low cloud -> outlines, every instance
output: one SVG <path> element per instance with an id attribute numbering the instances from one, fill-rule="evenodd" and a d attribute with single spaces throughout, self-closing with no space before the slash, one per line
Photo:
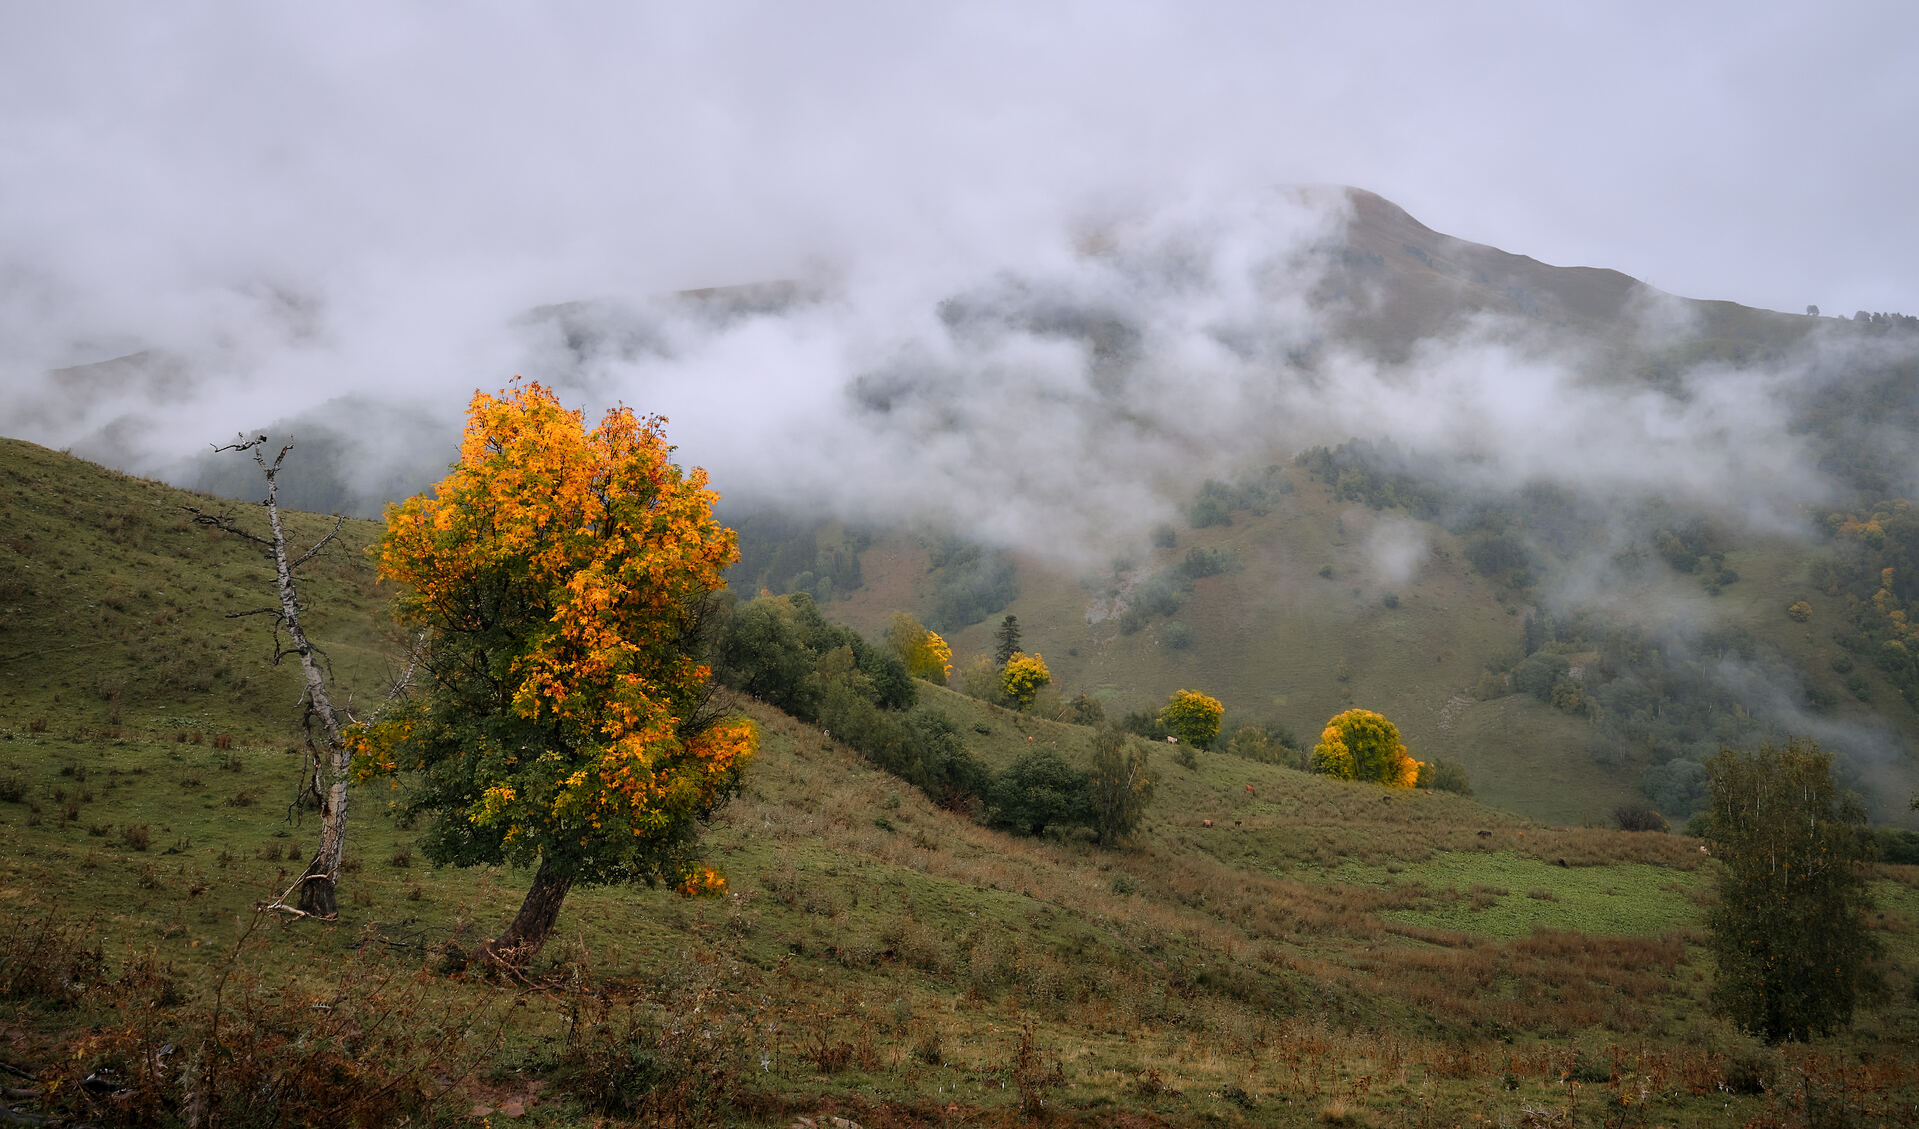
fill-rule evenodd
<path id="1" fill-rule="evenodd" d="M 670 436 L 735 500 L 871 523 L 932 523 L 1068 564 L 1096 562 L 1135 543 L 1189 500 L 1195 485 L 1353 437 L 1390 443 L 1466 494 L 1494 496 L 1545 483 L 1585 500 L 1613 523 L 1655 498 L 1737 528 L 1792 534 L 1836 493 L 1799 421 L 1811 388 L 1845 379 L 1843 349 L 1807 343 L 1750 365 L 1711 361 L 1673 368 L 1658 382 L 1614 369 L 1613 345 L 1519 316 L 1483 314 L 1391 361 L 1344 337 L 1343 306 L 1325 294 L 1350 213 L 1341 191 L 1197 194 L 1123 215 L 1064 212 L 1047 232 L 994 257 L 908 263 L 888 254 L 814 263 L 807 278 L 695 296 L 618 292 L 547 306 L 493 280 L 437 278 L 438 302 L 408 303 L 419 276 L 366 292 L 255 283 L 201 295 L 125 360 L 25 379 L 12 411 L 25 433 L 137 471 L 166 472 L 204 444 L 283 419 L 318 418 L 353 433 L 357 455 L 340 470 L 366 489 L 450 446 L 467 395 L 516 373 L 548 382 L 593 412 L 619 401 L 671 417 Z M 1685 341 L 1688 307 L 1650 297 L 1632 325 L 1642 343 Z M 1895 451 L 1897 435 L 1861 437 Z"/>
<path id="2" fill-rule="evenodd" d="M 1368 533 L 1363 550 L 1375 582 L 1386 587 L 1404 586 L 1414 580 L 1431 554 L 1429 527 L 1398 515 L 1389 514 L 1378 519 Z"/>

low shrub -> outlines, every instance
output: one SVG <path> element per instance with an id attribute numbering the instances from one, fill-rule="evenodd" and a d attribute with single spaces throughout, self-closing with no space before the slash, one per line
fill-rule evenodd
<path id="1" fill-rule="evenodd" d="M 1616 806 L 1613 814 L 1615 822 L 1621 830 L 1636 832 L 1667 832 L 1670 828 L 1667 820 L 1656 808 L 1644 803 L 1629 803 Z"/>
<path id="2" fill-rule="evenodd" d="M 584 975 L 576 975 L 568 995 L 568 1037 L 555 1072 L 557 1084 L 597 1115 L 635 1119 L 642 1124 L 718 1124 L 732 1112 L 732 1099 L 756 1057 L 762 1025 L 758 1011 L 724 994 L 704 975 L 685 987 L 658 994 L 642 993 L 617 1001 L 586 990 Z"/>
<path id="3" fill-rule="evenodd" d="M 32 924 L 0 931 L 0 999 L 36 1001 L 55 1007 L 71 1007 L 106 979 L 105 957 L 91 924 L 74 924 L 51 911 Z"/>

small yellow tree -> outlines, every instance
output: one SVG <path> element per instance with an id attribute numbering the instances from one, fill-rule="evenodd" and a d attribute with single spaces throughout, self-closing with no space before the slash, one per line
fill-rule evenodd
<path id="1" fill-rule="evenodd" d="M 1380 713 L 1354 708 L 1339 714 L 1329 721 L 1311 755 L 1312 771 L 1340 779 L 1370 782 L 1402 787 L 1413 787 L 1421 764 L 1410 756 L 1396 727 Z"/>
<path id="2" fill-rule="evenodd" d="M 896 611 L 885 634 L 888 644 L 906 667 L 909 675 L 940 685 L 945 685 L 952 674 L 950 646 L 936 633 L 925 627 L 910 613 Z"/>
<path id="3" fill-rule="evenodd" d="M 1190 745 L 1208 750 L 1217 737 L 1224 710 L 1221 702 L 1199 691 L 1182 689 L 1175 692 L 1159 715 L 1159 720 L 1173 736 Z"/>
<path id="4" fill-rule="evenodd" d="M 1016 652 L 1003 666 L 1001 672 L 1001 689 L 1006 698 L 1012 701 L 1017 709 L 1023 710 L 1030 707 L 1039 690 L 1050 682 L 1050 674 L 1041 655 Z"/>

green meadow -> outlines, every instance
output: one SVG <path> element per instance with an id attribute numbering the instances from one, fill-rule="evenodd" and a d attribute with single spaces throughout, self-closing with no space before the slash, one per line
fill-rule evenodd
<path id="1" fill-rule="evenodd" d="M 431 867 L 386 782 L 356 788 L 338 920 L 299 920 L 260 910 L 298 875 L 318 837 L 316 816 L 291 804 L 301 760 L 295 671 L 271 666 L 272 637 L 258 620 L 226 618 L 264 603 L 268 572 L 243 546 L 186 521 L 182 505 L 221 505 L 20 443 L 0 442 L 0 1007 L 5 1103 L 22 1124 L 840 1125 L 1047 1125 L 1895 1125 L 1919 1117 L 1919 868 L 1878 868 L 1882 986 L 1848 1032 L 1809 1045 L 1761 1046 L 1713 1015 L 1702 921 L 1717 863 L 1683 834 L 1622 832 L 1483 802 L 1506 795 L 1498 761 L 1471 765 L 1479 798 L 1347 784 L 1209 751 L 1190 769 L 1155 747 L 1156 796 L 1131 843 L 1103 850 L 1082 833 L 1011 837 L 940 806 L 814 727 L 746 698 L 732 702 L 763 731 L 742 791 L 705 831 L 706 856 L 730 878 L 725 896 L 687 900 L 661 888 L 578 888 L 568 898 L 554 937 L 525 976 L 496 981 L 442 970 L 445 946 L 485 940 L 512 916 L 530 876 L 510 869 Z M 350 522 L 342 550 L 317 561 L 306 599 L 341 686 L 370 702 L 391 670 L 385 600 L 361 551 L 374 527 Z M 917 708 L 946 712 L 976 756 L 998 770 L 1040 746 L 1084 766 L 1092 730 L 921 685 Z M 1130 648 L 1139 637 L 1074 636 L 1036 590 L 1018 607 L 1064 688 L 1077 689 L 1069 649 Z M 1122 663 L 1107 668 L 1121 698 L 1156 690 Z M 1401 595 L 1401 609 L 1453 598 L 1443 581 Z M 1339 704 L 1331 678 L 1297 709 L 1309 717 Z M 1354 640 L 1422 639 L 1415 622 Z M 301 516 L 298 538 L 317 537 L 331 522 Z"/>

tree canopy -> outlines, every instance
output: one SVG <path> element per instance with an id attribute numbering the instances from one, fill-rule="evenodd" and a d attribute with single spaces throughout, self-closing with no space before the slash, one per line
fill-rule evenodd
<path id="1" fill-rule="evenodd" d="M 721 571 L 737 557 L 733 534 L 714 519 L 706 475 L 671 463 L 663 420 L 615 408 L 591 431 L 548 390 L 533 382 L 497 394 L 477 393 L 470 405 L 459 461 L 433 493 L 389 507 L 377 554 L 380 576 L 404 585 L 396 615 L 419 642 L 427 686 L 408 708 L 361 737 L 363 767 L 410 773 L 412 809 L 431 817 L 422 848 L 435 863 L 540 865 L 521 915 L 488 950 L 503 959 L 538 948 L 573 883 L 667 881 L 688 892 L 723 887 L 723 879 L 693 859 L 699 822 L 736 789 L 739 770 L 758 744 L 752 723 L 722 716 L 711 705 L 708 669 L 694 653 L 711 594 L 722 586 Z"/>
<path id="2" fill-rule="evenodd" d="M 1363 709 L 1351 709 L 1331 718 L 1311 754 L 1312 771 L 1340 779 L 1378 783 L 1411 788 L 1418 779 L 1420 763 L 1411 757 L 1396 727 L 1381 714 Z"/>
<path id="3" fill-rule="evenodd" d="M 991 823 L 1038 837 L 1049 827 L 1063 828 L 1090 825 L 1091 813 L 1087 774 L 1073 768 L 1051 748 L 1037 748 L 1022 754 L 995 783 L 989 806 Z"/>
<path id="4" fill-rule="evenodd" d="M 906 612 L 895 612 L 885 634 L 886 641 L 912 677 L 920 678 L 938 685 L 945 685 L 951 674 L 952 649 L 941 636 L 924 626 L 917 618 Z"/>
<path id="5" fill-rule="evenodd" d="M 1003 665 L 1001 672 L 1001 691 L 1018 709 L 1026 709 L 1032 705 L 1040 689 L 1051 682 L 1050 673 L 1041 655 L 1016 652 Z"/>
<path id="6" fill-rule="evenodd" d="M 1217 737 L 1225 707 L 1217 700 L 1199 691 L 1181 689 L 1175 692 L 1160 712 L 1159 719 L 1169 733 L 1186 743 L 1202 749 L 1209 749 Z"/>
<path id="7" fill-rule="evenodd" d="M 1739 1027 L 1772 1041 L 1829 1033 L 1849 1024 L 1855 1004 L 1865 987 L 1875 944 L 1866 925 L 1870 902 L 1865 865 L 1870 853 L 1862 808 L 1833 783 L 1830 756 L 1809 739 L 1798 739 L 1783 749 L 1768 745 L 1751 752 L 1723 750 L 1708 763 L 1711 792 L 1706 837 L 1723 866 L 1718 879 L 1718 901 L 1708 916 L 1709 941 L 1716 956 L 1715 1002 Z"/>
<path id="8" fill-rule="evenodd" d="M 1138 827 L 1155 792 L 1157 781 L 1150 768 L 1148 754 L 1138 743 L 1116 728 L 1101 724 L 1094 737 L 1092 767 L 1086 782 L 1088 820 L 1101 845 L 1110 846 L 1130 836 Z"/>

